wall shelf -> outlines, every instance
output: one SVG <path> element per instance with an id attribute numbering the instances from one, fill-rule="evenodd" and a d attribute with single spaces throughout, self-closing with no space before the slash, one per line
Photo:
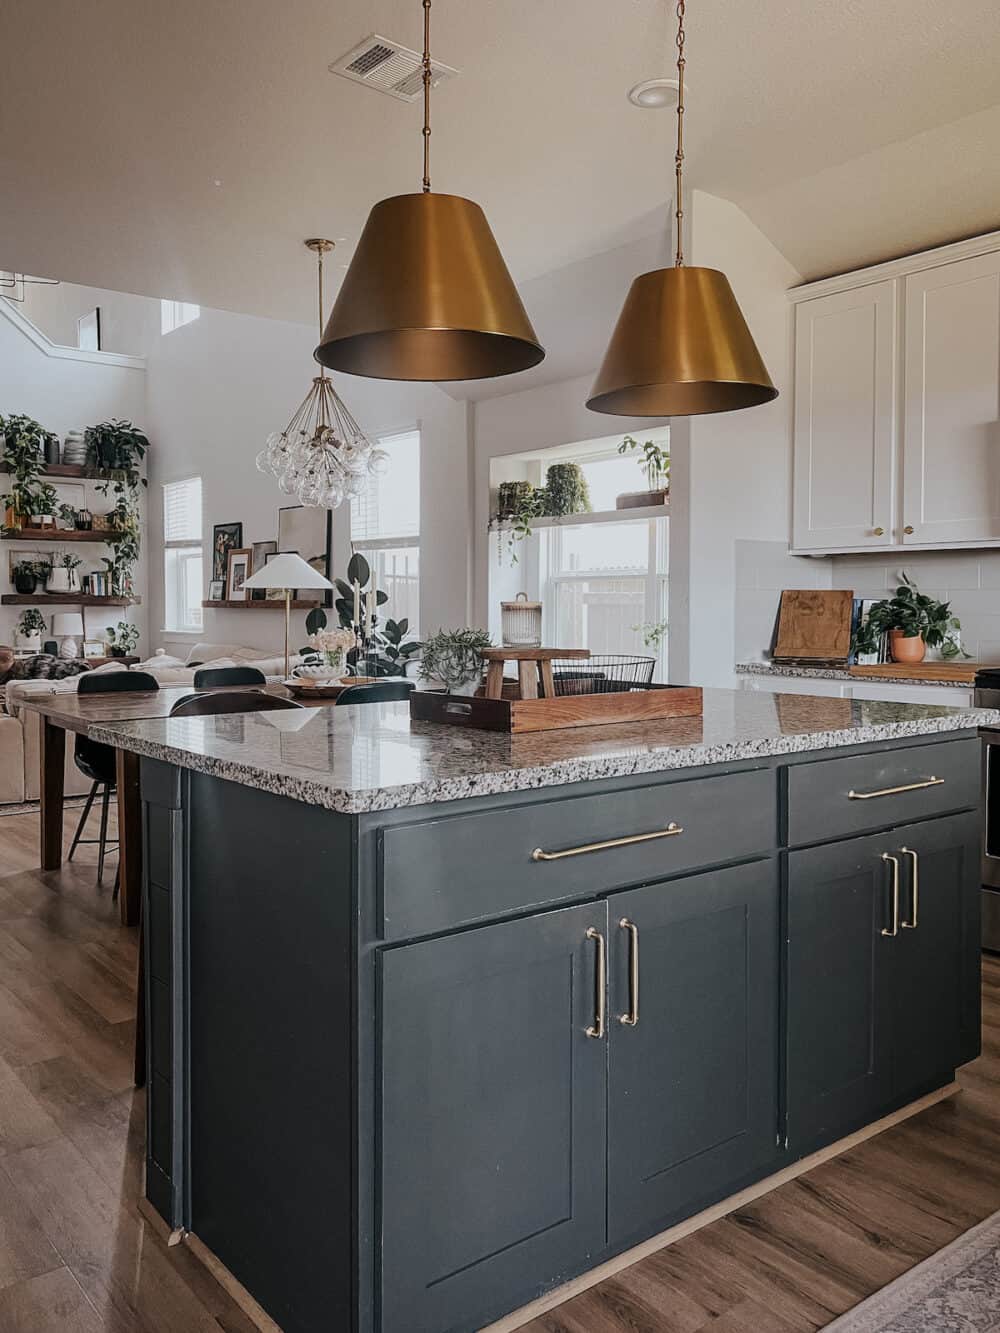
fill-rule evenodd
<path id="1" fill-rule="evenodd" d="M 86 465 L 76 464 L 44 464 L 41 470 L 41 475 L 57 478 L 70 479 L 82 479 L 109 480 L 113 477 L 110 471 Z M 7 472 L 6 468 L 0 468 L 0 472 Z"/>
<path id="2" fill-rule="evenodd" d="M 95 596 L 71 592 L 65 593 L 5 594 L 0 598 L 0 605 L 22 606 L 29 605 L 70 605 L 88 607 L 113 606 L 131 606 L 141 604 L 141 597 L 134 596 L 130 597 Z"/>
<path id="3" fill-rule="evenodd" d="M 0 536 L 0 540 L 12 541 L 29 541 L 34 544 L 56 542 L 85 542 L 105 544 L 111 544 L 108 532 L 89 530 L 63 530 L 50 528 L 21 529 L 4 531 Z"/>
<path id="4" fill-rule="evenodd" d="M 201 604 L 203 608 L 212 609 L 242 610 L 246 609 L 257 610 L 276 610 L 283 611 L 285 607 L 284 598 L 280 599 L 265 599 L 252 601 L 240 600 L 203 600 Z M 324 609 L 322 602 L 309 600 L 292 600 L 290 604 L 292 610 L 303 610 Z"/>
<path id="5" fill-rule="evenodd" d="M 670 507 L 668 502 L 664 504 L 558 516 L 541 516 L 529 519 L 529 524 L 532 531 L 559 526 L 572 527 L 615 522 L 623 522 L 670 517 Z M 489 531 L 509 531 L 513 525 L 512 519 L 493 516 L 489 523 Z"/>

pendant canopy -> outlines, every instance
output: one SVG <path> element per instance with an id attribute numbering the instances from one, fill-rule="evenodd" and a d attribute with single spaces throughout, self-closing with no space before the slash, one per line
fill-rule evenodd
<path id="1" fill-rule="evenodd" d="M 545 357 L 481 207 L 472 201 L 452 195 L 424 192 L 398 196 L 378 202 L 372 209 L 315 354 L 321 364 L 338 371 L 393 380 L 448 381 L 494 377 L 528 369 Z"/>
<path id="2" fill-rule="evenodd" d="M 644 273 L 632 283 L 586 406 L 597 412 L 633 416 L 685 416 L 729 411 L 762 404 L 778 396 L 725 274 L 704 267 L 675 267 Z"/>

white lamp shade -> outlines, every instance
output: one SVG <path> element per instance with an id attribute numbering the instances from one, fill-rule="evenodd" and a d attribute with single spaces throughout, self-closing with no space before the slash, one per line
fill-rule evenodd
<path id="1" fill-rule="evenodd" d="M 53 617 L 53 635 L 58 636 L 82 636 L 84 632 L 83 616 L 79 613 L 56 613 Z"/>
<path id="2" fill-rule="evenodd" d="M 267 589 L 332 589 L 332 583 L 316 571 L 296 553 L 287 552 L 276 555 L 260 570 L 244 581 L 244 587 L 252 589 L 256 588 Z"/>

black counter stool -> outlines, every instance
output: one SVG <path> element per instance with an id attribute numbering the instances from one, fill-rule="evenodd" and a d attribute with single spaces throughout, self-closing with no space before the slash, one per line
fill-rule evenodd
<path id="1" fill-rule="evenodd" d="M 102 884 L 105 858 L 108 847 L 107 830 L 110 800 L 116 785 L 116 749 L 78 734 L 75 739 L 74 760 L 78 769 L 94 783 L 87 797 L 67 858 L 71 861 L 78 845 L 98 843 L 99 849 L 97 884 Z M 158 691 L 158 681 L 150 674 L 143 672 L 116 671 L 112 672 L 88 672 L 79 677 L 77 693 L 83 695 L 147 692 Z M 82 838 L 83 830 L 99 790 L 102 796 L 99 838 L 95 839 Z M 119 888 L 119 876 L 116 871 L 113 899 L 117 899 Z"/>
<path id="2" fill-rule="evenodd" d="M 193 682 L 195 689 L 199 689 L 224 686 L 266 685 L 266 676 L 256 668 L 247 666 L 233 666 L 235 667 L 202 668 L 195 671 Z"/>
<path id="3" fill-rule="evenodd" d="M 335 702 L 336 706 L 363 704 L 390 701 L 408 700 L 414 686 L 414 681 L 390 679 L 362 685 L 348 686 L 337 697 Z"/>
<path id="4" fill-rule="evenodd" d="M 204 716 L 231 713 L 246 713 L 287 709 L 300 709 L 304 706 L 288 697 L 251 690 L 236 692 L 216 692 L 188 695 L 177 701 L 171 708 L 170 717 Z"/>

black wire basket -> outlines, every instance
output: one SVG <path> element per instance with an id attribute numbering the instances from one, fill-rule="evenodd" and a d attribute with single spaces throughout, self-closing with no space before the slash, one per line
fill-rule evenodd
<path id="1" fill-rule="evenodd" d="M 554 659 L 552 664 L 556 696 L 622 693 L 648 689 L 652 682 L 656 659 L 651 657 L 622 655 L 602 655 L 592 657 L 584 661 Z"/>

